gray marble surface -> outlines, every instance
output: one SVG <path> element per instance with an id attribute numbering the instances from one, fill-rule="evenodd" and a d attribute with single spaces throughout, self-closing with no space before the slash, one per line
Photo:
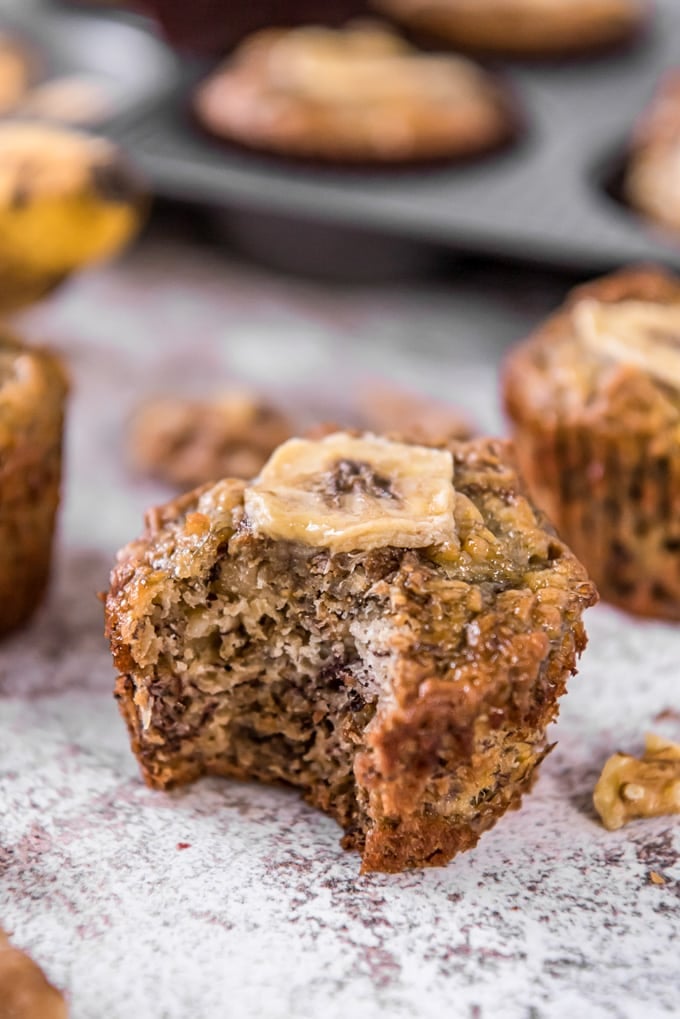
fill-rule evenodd
<path id="1" fill-rule="evenodd" d="M 369 288 L 314 284 L 277 276 L 177 238 L 153 236 L 117 265 L 83 276 L 23 320 L 27 332 L 58 345 L 70 363 L 74 386 L 69 428 L 66 491 L 51 597 L 30 627 L 0 646 L 0 922 L 68 994 L 73 1019 L 372 1019 L 379 1016 L 466 1019 L 649 1019 L 680 1014 L 680 829 L 670 817 L 636 824 L 614 834 L 602 830 L 591 808 L 591 789 L 605 757 L 618 748 L 637 752 L 648 728 L 678 738 L 679 628 L 635 621 L 602 605 L 587 615 L 590 643 L 552 736 L 559 742 L 521 811 L 509 815 L 470 852 L 443 869 L 392 876 L 358 876 L 358 857 L 340 850 L 338 828 L 290 792 L 212 779 L 167 795 L 143 787 L 111 694 L 113 675 L 95 592 L 103 588 L 116 548 L 139 531 L 143 509 L 168 493 L 129 477 L 121 451 L 121 430 L 132 406 L 150 391 L 198 392 L 235 379 L 273 392 L 290 404 L 327 417 L 345 405 L 357 380 L 382 377 L 456 401 L 487 431 L 503 429 L 496 388 L 502 351 L 561 298 L 566 281 L 517 270 L 453 264 L 433 282 L 401 281 Z M 663 875 L 664 885 L 652 884 L 650 871 Z"/>

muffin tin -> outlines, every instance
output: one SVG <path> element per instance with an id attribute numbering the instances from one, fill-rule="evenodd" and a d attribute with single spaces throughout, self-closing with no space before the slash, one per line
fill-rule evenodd
<path id="1" fill-rule="evenodd" d="M 107 71 L 120 72 L 126 88 L 140 87 L 139 97 L 104 128 L 127 147 L 160 196 L 192 202 L 217 211 L 242 240 L 250 216 L 256 229 L 245 245 L 281 263 L 291 251 L 295 269 L 308 259 L 314 264 L 332 241 L 330 229 L 344 252 L 359 235 L 365 255 L 370 239 L 392 240 L 460 251 L 508 257 L 590 272 L 603 271 L 632 261 L 654 260 L 680 269 L 680 242 L 645 223 L 618 199 L 616 185 L 629 135 L 664 70 L 680 62 L 680 4 L 675 0 L 656 0 L 656 16 L 644 37 L 622 52 L 570 62 L 497 66 L 521 112 L 525 132 L 513 147 L 473 162 L 435 166 L 363 170 L 299 164 L 292 160 L 277 160 L 223 145 L 200 130 L 189 113 L 192 86 L 210 69 L 206 62 L 177 61 L 141 22 L 114 21 L 113 30 L 133 36 L 140 55 L 133 61 L 128 44 L 112 44 L 102 16 L 56 12 L 41 14 L 39 31 L 62 70 L 92 70 L 93 64 L 108 60 Z M 42 3 L 23 1 L 21 19 L 28 29 Z M 298 221 L 306 226 L 300 238 L 291 228 Z"/>
<path id="2" fill-rule="evenodd" d="M 181 72 L 181 64 L 174 54 L 150 33 L 148 23 L 140 17 L 87 12 L 54 5 L 47 0 L 0 0 L 0 29 L 15 35 L 28 46 L 35 63 L 37 84 L 72 75 L 97 86 L 107 101 L 107 110 L 92 126 L 111 134 L 131 117 L 145 117 L 166 101 Z"/>

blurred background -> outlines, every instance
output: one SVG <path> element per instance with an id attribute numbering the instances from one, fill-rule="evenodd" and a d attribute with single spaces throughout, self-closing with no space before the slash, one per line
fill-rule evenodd
<path id="1" fill-rule="evenodd" d="M 672 0 L 643 5 L 632 30 L 595 48 L 586 37 L 566 55 L 548 34 L 553 52 L 482 54 L 478 66 L 504 104 L 513 127 L 503 144 L 467 158 L 370 160 L 307 159 L 218 136 L 202 122 L 194 100 L 196 90 L 256 28 L 314 23 L 341 24 L 346 18 L 379 14 L 360 1 L 267 3 L 139 1 L 134 4 L 56 0 L 2 0 L 0 81 L 12 95 L 3 120 L 75 128 L 113 141 L 146 199 L 135 203 L 140 213 L 136 238 L 113 262 L 64 274 L 50 294 L 18 317 L 26 330 L 61 346 L 88 385 L 88 406 L 116 403 L 116 422 L 133 417 L 140 402 L 156 396 L 223 402 L 199 436 L 187 437 L 203 408 L 159 404 L 132 443 L 143 448 L 136 467 L 150 479 L 139 500 L 162 494 L 174 477 L 163 465 L 177 444 L 212 442 L 211 453 L 227 443 L 236 413 L 223 396 L 235 389 L 287 417 L 294 432 L 326 422 L 384 429 L 433 413 L 452 428 L 463 418 L 475 429 L 503 432 L 497 379 L 504 352 L 552 310 L 575 282 L 637 260 L 680 266 L 680 240 L 633 209 L 621 189 L 639 118 L 680 53 L 680 6 Z M 454 53 L 452 42 L 420 36 L 392 20 L 418 53 Z M 353 68 L 336 68 L 332 103 L 357 94 Z M 116 174 L 107 174 L 106 201 L 132 201 L 129 182 L 116 193 Z M 70 439 L 76 453 L 92 429 L 84 419 Z M 101 437 L 112 456 L 120 437 L 113 424 Z M 313 86 L 329 81 L 324 61 L 311 67 Z M 19 76 L 6 55 L 19 52 L 25 69 Z M 588 13 L 590 0 L 574 1 L 573 11 Z M 69 512 L 86 513 L 86 500 Z M 56 148 L 45 144 L 47 162 Z"/>

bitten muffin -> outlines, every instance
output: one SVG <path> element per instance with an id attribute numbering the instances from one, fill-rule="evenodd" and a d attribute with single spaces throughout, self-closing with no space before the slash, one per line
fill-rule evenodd
<path id="1" fill-rule="evenodd" d="M 25 347 L 15 338 L 4 331 L 0 336 L 0 633 L 4 633 L 27 620 L 40 601 L 48 579 L 54 526 L 60 491 L 62 430 L 67 384 L 61 364 L 55 356 L 45 351 Z"/>
<path id="2" fill-rule="evenodd" d="M 662 82 L 649 108 L 643 115 L 633 139 L 624 181 L 624 194 L 630 204 L 652 220 L 663 226 L 680 232 L 680 69 L 666 76 Z"/>
<path id="3" fill-rule="evenodd" d="M 648 6 L 638 0 L 371 0 L 375 9 L 413 30 L 433 36 L 458 48 L 506 55 L 549 56 L 576 53 L 612 45 L 627 40 L 643 23 Z"/>
<path id="4" fill-rule="evenodd" d="M 245 41 L 230 60 L 201 84 L 194 103 L 201 122 L 214 134 L 251 147 L 285 155 L 353 162 L 394 162 L 462 156 L 477 153 L 506 141 L 512 131 L 512 116 L 495 82 L 480 68 L 463 58 L 420 53 L 385 27 L 362 22 L 340 30 L 312 27 L 289 30 L 264 30 Z"/>
<path id="5" fill-rule="evenodd" d="M 597 598 L 583 568 L 527 500 L 505 444 L 495 441 L 453 442 L 446 448 L 422 447 L 361 434 L 335 433 L 319 440 L 292 439 L 278 448 L 254 482 L 222 481 L 149 513 L 145 534 L 120 552 L 106 603 L 107 631 L 119 677 L 116 692 L 144 778 L 153 787 L 164 788 L 212 774 L 290 783 L 345 828 L 343 846 L 361 851 L 364 871 L 389 871 L 443 864 L 475 842 L 507 809 L 518 805 L 548 747 L 545 732 L 586 641 L 580 615 Z"/>
<path id="6" fill-rule="evenodd" d="M 508 357 L 505 380 L 505 403 L 513 424 L 517 458 L 536 501 L 587 567 L 603 598 L 639 614 L 680 619 L 680 279 L 653 268 L 625 270 L 574 290 L 562 308 Z"/>

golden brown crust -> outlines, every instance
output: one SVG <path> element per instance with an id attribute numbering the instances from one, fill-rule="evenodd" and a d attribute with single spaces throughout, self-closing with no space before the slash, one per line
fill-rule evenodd
<path id="1" fill-rule="evenodd" d="M 0 1019 L 67 1019 L 68 1010 L 62 994 L 49 983 L 41 969 L 29 956 L 12 945 L 4 933 L 0 929 Z"/>
<path id="2" fill-rule="evenodd" d="M 452 442 L 459 550 L 382 548 L 364 553 L 336 554 L 253 535 L 243 514 L 243 483 L 224 481 L 149 515 L 146 534 L 120 553 L 107 601 L 107 632 L 119 677 L 116 693 L 144 778 L 152 787 L 165 788 L 209 773 L 270 781 L 285 779 L 301 787 L 307 799 L 336 818 L 346 829 L 343 845 L 363 851 L 363 871 L 439 865 L 473 844 L 509 807 L 516 805 L 547 749 L 544 735 L 586 640 L 579 616 L 597 597 L 583 569 L 526 500 L 507 444 L 487 440 Z M 238 639 L 233 634 L 261 633 L 262 614 L 273 619 L 283 604 L 283 635 L 268 627 L 267 642 L 277 663 L 272 677 L 256 682 L 257 708 L 229 720 L 230 703 L 252 675 L 264 677 L 265 659 L 244 667 L 235 688 L 230 677 L 240 662 L 235 652 L 218 659 L 227 674 L 202 670 L 190 679 L 197 653 L 209 655 L 215 641 L 188 637 L 198 605 L 201 635 L 212 603 L 218 623 L 226 618 L 226 592 L 255 608 L 240 610 L 238 627 L 221 627 L 221 642 Z M 344 646 L 346 650 L 298 683 L 294 670 L 283 683 L 286 650 L 294 642 L 294 607 L 304 606 L 302 654 L 294 668 L 303 667 L 316 633 L 323 647 Z M 226 567 L 234 577 L 257 577 L 256 588 L 236 592 L 214 580 Z M 288 766 L 268 758 L 271 738 L 292 749 Z M 168 616 L 168 607 L 180 591 L 186 607 Z M 243 736 L 249 726 L 266 726 L 254 742 Z M 338 768 L 348 754 L 347 777 L 335 783 Z M 334 725 L 341 742 L 324 743 Z M 338 627 L 343 617 L 350 621 L 342 639 Z"/>
<path id="3" fill-rule="evenodd" d="M 627 39 L 644 23 L 645 7 L 635 0 L 556 0 L 551 4 L 534 0 L 373 0 L 373 6 L 382 13 L 397 20 L 411 29 L 425 33 L 464 50 L 524 56 L 546 56 L 575 53 L 613 45 Z"/>
<path id="4" fill-rule="evenodd" d="M 504 386 L 505 407 L 512 422 L 519 465 L 535 499 L 587 567 L 603 598 L 640 615 L 680 619 L 680 530 L 677 524 L 680 507 L 680 398 L 674 390 L 638 366 L 591 360 L 576 341 L 572 313 L 580 302 L 591 299 L 607 303 L 635 301 L 680 305 L 680 279 L 652 266 L 621 271 L 575 289 L 558 312 L 510 354 L 505 367 Z"/>
<path id="5" fill-rule="evenodd" d="M 649 107 L 642 115 L 633 139 L 624 181 L 624 193 L 629 202 L 642 213 L 660 225 L 680 231 L 680 185 L 678 171 L 680 160 L 680 70 L 674 70 L 664 76 Z"/>
<path id="6" fill-rule="evenodd" d="M 497 146 L 509 139 L 514 130 L 513 118 L 502 94 L 488 74 L 461 58 L 425 55 L 409 47 L 385 28 L 352 26 L 342 30 L 306 28 L 294 30 L 264 30 L 244 42 L 227 64 L 213 73 L 198 89 L 194 103 L 200 120 L 214 134 L 251 147 L 285 155 L 344 162 L 395 162 L 468 156 Z M 361 47 L 363 40 L 377 40 L 375 58 L 381 62 L 379 67 L 364 66 L 365 90 L 357 92 L 349 53 Z"/>
<path id="7" fill-rule="evenodd" d="M 25 348 L 11 336 L 3 335 L 0 339 L 0 634 L 24 622 L 38 605 L 48 580 L 55 517 L 59 501 L 61 473 L 61 448 L 64 404 L 67 386 L 63 367 L 54 355 L 42 350 Z"/>

